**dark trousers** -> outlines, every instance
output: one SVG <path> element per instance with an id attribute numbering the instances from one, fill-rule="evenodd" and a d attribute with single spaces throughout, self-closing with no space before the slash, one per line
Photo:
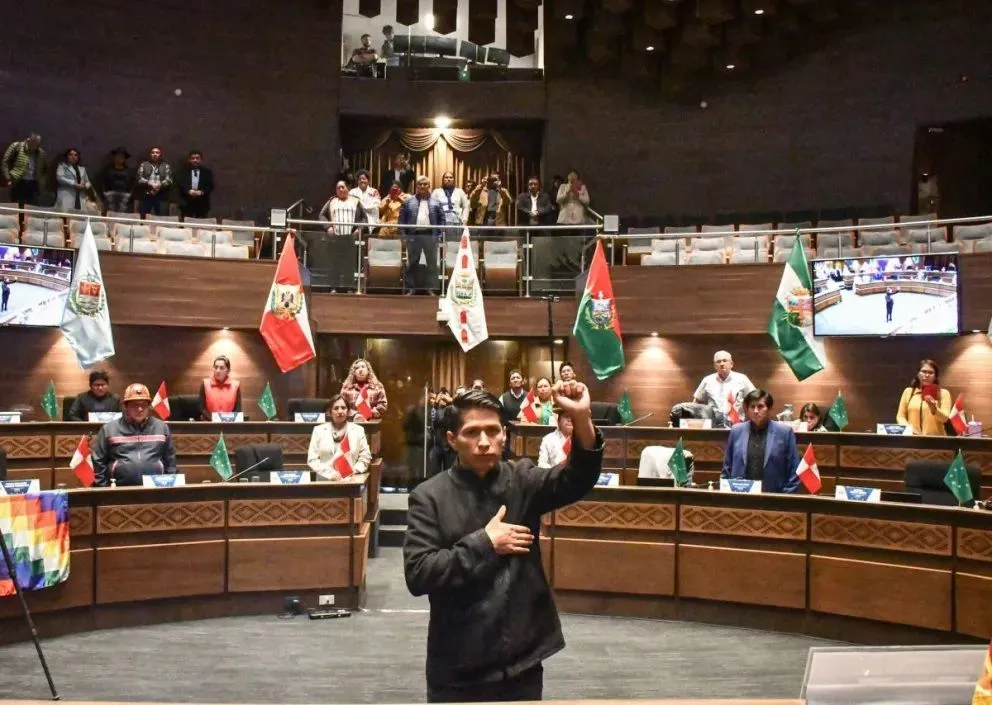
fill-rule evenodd
<path id="1" fill-rule="evenodd" d="M 210 203 L 208 199 L 187 197 L 187 199 L 183 204 L 181 209 L 184 217 L 207 218 L 210 210 Z"/>
<path id="2" fill-rule="evenodd" d="M 165 200 L 165 195 L 163 191 L 153 194 L 147 193 L 140 198 L 139 203 L 138 212 L 143 215 L 153 214 L 156 215 L 163 215 Z"/>
<path id="3" fill-rule="evenodd" d="M 514 677 L 500 681 L 456 686 L 428 686 L 427 702 L 447 703 L 476 702 L 539 701 L 543 699 L 543 665 L 538 665 Z"/>
<path id="4" fill-rule="evenodd" d="M 38 205 L 39 188 L 37 180 L 23 180 L 15 182 L 11 185 L 11 201 L 26 205 Z"/>
<path id="5" fill-rule="evenodd" d="M 430 292 L 437 288 L 437 258 L 436 243 L 433 234 L 413 231 L 413 234 L 404 238 L 407 250 L 408 260 L 404 278 L 405 287 L 406 291 L 424 290 Z M 425 255 L 426 272 L 422 272 L 423 268 L 420 264 L 421 253 Z"/>
<path id="6" fill-rule="evenodd" d="M 893 304 L 886 304 L 886 322 L 892 322 Z"/>
<path id="7" fill-rule="evenodd" d="M 8 310 L 9 291 L 2 294 L 2 302 L 0 302 L 0 312 Z"/>

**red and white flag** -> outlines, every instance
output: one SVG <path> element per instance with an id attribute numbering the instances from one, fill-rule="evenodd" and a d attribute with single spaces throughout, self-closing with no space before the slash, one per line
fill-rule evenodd
<path id="1" fill-rule="evenodd" d="M 275 276 L 264 307 L 260 327 L 260 332 L 273 354 L 282 372 L 287 372 L 315 358 L 315 351 L 295 248 L 295 233 L 290 231 L 279 259 Z"/>
<path id="2" fill-rule="evenodd" d="M 523 401 L 520 408 L 521 412 L 526 420 L 531 423 L 539 423 L 539 418 L 535 406 L 536 399 L 534 391 L 532 390 L 528 392 Z"/>
<path id="3" fill-rule="evenodd" d="M 370 421 L 373 419 L 373 411 L 369 402 L 368 386 L 367 384 L 361 388 L 356 403 L 356 410 L 365 420 Z"/>
<path id="4" fill-rule="evenodd" d="M 91 458 L 91 453 L 87 435 L 83 435 L 70 461 L 70 468 L 84 486 L 89 487 L 93 485 L 95 481 L 95 474 Z"/>
<path id="5" fill-rule="evenodd" d="M 457 255 L 443 304 L 447 308 L 449 328 L 465 353 L 489 338 L 483 302 L 482 292 L 470 244 L 469 230 L 465 229 L 461 237 Z"/>
<path id="6" fill-rule="evenodd" d="M 809 493 L 814 494 L 818 493 L 822 485 L 820 476 L 812 444 L 809 444 L 802 458 L 796 471 L 797 475 Z"/>
<path id="7" fill-rule="evenodd" d="M 163 380 L 155 394 L 152 403 L 152 409 L 162 420 L 166 420 L 170 418 L 171 411 L 165 382 Z"/>
<path id="8" fill-rule="evenodd" d="M 968 427 L 965 417 L 963 405 L 963 395 L 959 394 L 955 401 L 948 418 L 957 435 L 965 435 Z"/>
<path id="9" fill-rule="evenodd" d="M 736 424 L 741 422 L 741 418 L 739 413 L 736 408 L 736 398 L 733 392 L 730 392 L 727 399 L 729 407 L 727 417 L 732 424 Z"/>
<path id="10" fill-rule="evenodd" d="M 339 445 L 332 459 L 331 465 L 338 473 L 342 479 L 350 476 L 353 472 L 353 467 L 349 459 L 350 447 L 350 441 L 347 432 Z"/>
<path id="11" fill-rule="evenodd" d="M 565 453 L 566 458 L 570 456 L 571 451 L 572 447 L 572 436 L 568 436 L 564 442 L 562 448 L 564 455 Z"/>

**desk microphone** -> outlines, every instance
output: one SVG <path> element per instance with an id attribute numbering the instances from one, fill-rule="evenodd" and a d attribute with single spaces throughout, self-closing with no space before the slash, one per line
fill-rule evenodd
<path id="1" fill-rule="evenodd" d="M 271 458 L 270 457 L 266 457 L 258 462 L 222 481 L 225 483 L 230 482 L 270 462 Z"/>
<path id="2" fill-rule="evenodd" d="M 630 426 L 640 421 L 648 418 L 654 415 L 652 411 L 627 423 L 622 424 L 623 427 Z"/>

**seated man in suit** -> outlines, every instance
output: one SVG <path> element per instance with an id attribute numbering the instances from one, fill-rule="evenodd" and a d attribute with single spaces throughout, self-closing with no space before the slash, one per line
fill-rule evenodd
<path id="1" fill-rule="evenodd" d="M 755 389 L 747 394 L 743 401 L 747 422 L 733 425 L 728 439 L 721 477 L 726 478 L 758 480 L 762 482 L 762 491 L 774 493 L 794 493 L 800 484 L 796 471 L 799 464 L 795 434 L 789 425 L 771 420 L 773 397 L 765 390 Z"/>
<path id="2" fill-rule="evenodd" d="M 119 398 L 109 391 L 109 373 L 104 370 L 93 370 L 89 376 L 89 390 L 77 396 L 66 416 L 65 421 L 89 421 L 89 413 L 110 412 L 117 412 L 121 411 Z"/>
<path id="3" fill-rule="evenodd" d="M 100 430 L 92 447 L 92 459 L 95 475 L 95 487 L 109 487 L 114 479 L 119 486 L 142 485 L 142 475 L 176 474 L 176 452 L 169 426 L 163 421 L 150 415 L 151 395 L 145 385 L 136 383 L 128 386 L 124 393 L 122 418 L 106 423 Z"/>

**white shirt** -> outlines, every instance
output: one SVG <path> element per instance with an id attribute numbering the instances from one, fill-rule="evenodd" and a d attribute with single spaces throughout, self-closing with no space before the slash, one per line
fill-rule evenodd
<path id="1" fill-rule="evenodd" d="M 319 215 L 320 219 L 334 224 L 332 233 L 336 235 L 350 235 L 355 226 L 347 225 L 335 225 L 338 223 L 352 223 L 356 221 L 358 200 L 351 197 L 345 200 L 339 199 L 335 196 L 326 203 Z"/>
<path id="2" fill-rule="evenodd" d="M 315 473 L 328 480 L 341 480 L 341 476 L 332 464 L 339 447 L 343 441 L 335 441 L 333 425 L 329 422 L 314 427 L 308 451 L 307 464 Z M 372 458 L 364 427 L 347 421 L 345 431 L 349 440 L 350 449 L 348 459 L 355 475 L 366 473 Z"/>
<path id="3" fill-rule="evenodd" d="M 191 169 L 191 190 L 199 190 L 200 173 L 199 169 Z"/>
<path id="4" fill-rule="evenodd" d="M 420 199 L 419 204 L 417 220 L 417 226 L 430 226 L 430 210 L 429 212 L 430 203 L 429 199 Z"/>
<path id="5" fill-rule="evenodd" d="M 728 395 L 733 394 L 735 408 L 743 415 L 742 398 L 756 388 L 746 375 L 732 370 L 724 381 L 720 379 L 718 373 L 713 373 L 704 377 L 694 393 L 694 399 L 709 406 L 715 410 L 726 415 L 729 411 Z"/>
<path id="6" fill-rule="evenodd" d="M 445 214 L 451 213 L 461 223 L 465 223 L 469 212 L 469 199 L 462 189 L 455 187 L 452 191 L 450 201 L 450 205 L 448 195 L 444 188 L 438 188 L 433 191 L 431 195 L 431 199 L 440 205 Z"/>
<path id="7" fill-rule="evenodd" d="M 547 434 L 542 440 L 539 454 L 538 467 L 545 468 L 552 468 L 564 462 L 568 458 L 563 448 L 567 437 L 558 430 L 556 430 L 551 433 Z"/>
<path id="8" fill-rule="evenodd" d="M 364 191 L 359 186 L 350 190 L 349 195 L 357 199 L 363 207 L 366 213 L 368 222 L 376 225 L 379 221 L 379 210 L 381 199 L 379 191 L 369 185 Z"/>

